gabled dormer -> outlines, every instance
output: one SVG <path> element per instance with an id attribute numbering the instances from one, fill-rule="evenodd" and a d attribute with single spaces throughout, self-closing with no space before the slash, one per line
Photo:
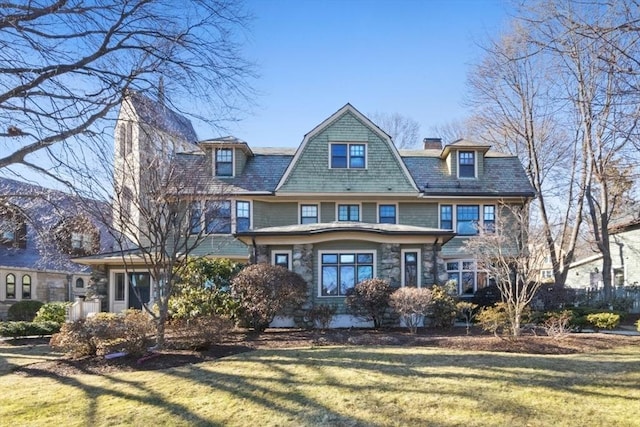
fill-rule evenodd
<path id="1" fill-rule="evenodd" d="M 477 179 L 483 176 L 484 170 L 484 155 L 489 151 L 490 146 L 469 141 L 464 139 L 460 139 L 451 144 L 447 144 L 443 149 L 440 156 L 446 163 L 449 174 L 459 179 Z"/>
<path id="2" fill-rule="evenodd" d="M 0 245 L 18 248 L 26 248 L 27 244 L 27 235 L 26 218 L 19 207 L 9 204 L 0 204 Z"/>
<path id="3" fill-rule="evenodd" d="M 64 253 L 74 256 L 85 256 L 97 253 L 100 249 L 100 230 L 84 215 L 79 215 L 74 217 L 68 217 L 64 219 L 54 227 L 54 233 L 60 250 Z"/>
<path id="4" fill-rule="evenodd" d="M 239 139 L 232 136 L 228 136 L 222 138 L 212 139 L 199 142 L 200 148 L 204 151 L 207 158 L 207 163 L 210 163 L 212 176 L 218 178 L 231 178 L 240 175 L 244 169 L 248 159 L 254 155 L 247 143 Z"/>

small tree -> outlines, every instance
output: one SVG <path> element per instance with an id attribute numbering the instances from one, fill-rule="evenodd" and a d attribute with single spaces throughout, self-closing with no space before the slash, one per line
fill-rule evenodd
<path id="1" fill-rule="evenodd" d="M 418 327 L 423 325 L 424 318 L 432 304 L 432 293 L 430 289 L 424 288 L 417 288 L 403 287 L 395 291 L 391 294 L 389 304 L 393 310 L 399 314 L 402 321 L 412 334 L 416 333 Z"/>
<path id="2" fill-rule="evenodd" d="M 477 313 L 478 305 L 467 301 L 459 301 L 456 305 L 458 315 L 462 317 L 465 321 L 467 334 L 469 334 L 472 321 Z"/>
<path id="3" fill-rule="evenodd" d="M 431 322 L 431 326 L 438 328 L 448 328 L 452 327 L 457 313 L 456 310 L 456 299 L 451 295 L 449 290 L 451 283 L 448 283 L 443 286 L 434 285 L 430 288 L 432 293 L 432 303 L 428 313 Z"/>
<path id="4" fill-rule="evenodd" d="M 465 242 L 465 251 L 475 255 L 479 265 L 496 281 L 513 336 L 520 336 L 521 323 L 525 310 L 532 300 L 541 285 L 539 272 L 546 253 L 541 243 L 533 238 L 541 235 L 528 230 L 528 209 L 526 205 L 501 205 L 495 226 L 490 230 L 480 230 L 480 235 Z"/>
<path id="5" fill-rule="evenodd" d="M 346 304 L 349 311 L 356 316 L 368 321 L 371 320 L 374 322 L 374 328 L 377 329 L 381 327 L 384 314 L 389 304 L 389 300 L 392 290 L 388 282 L 382 279 L 376 278 L 372 278 L 363 281 L 355 285 L 353 291 L 346 299 Z"/>
<path id="6" fill-rule="evenodd" d="M 287 307 L 302 304 L 306 298 L 307 290 L 306 282 L 300 275 L 280 266 L 265 264 L 255 264 L 246 267 L 233 278 L 231 285 L 232 295 L 240 300 L 241 314 L 253 329 L 260 332 L 264 331 L 277 314 Z"/>

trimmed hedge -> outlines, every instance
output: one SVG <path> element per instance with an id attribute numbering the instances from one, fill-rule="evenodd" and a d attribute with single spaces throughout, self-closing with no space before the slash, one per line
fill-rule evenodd
<path id="1" fill-rule="evenodd" d="M 8 311 L 8 321 L 22 321 L 31 322 L 35 317 L 39 309 L 44 305 L 42 302 L 34 300 L 24 300 L 17 302 L 10 307 Z"/>
<path id="2" fill-rule="evenodd" d="M 51 335 L 60 331 L 60 324 L 50 321 L 36 322 L 16 321 L 0 322 L 0 336 L 4 337 L 17 338 L 31 336 L 37 336 L 41 337 L 47 335 Z"/>

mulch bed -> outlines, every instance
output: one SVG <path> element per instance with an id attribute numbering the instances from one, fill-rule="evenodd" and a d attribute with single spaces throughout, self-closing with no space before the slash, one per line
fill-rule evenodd
<path id="1" fill-rule="evenodd" d="M 404 330 L 390 330 L 378 331 L 355 329 L 338 329 L 323 331 L 314 331 L 291 329 L 269 329 L 261 334 L 244 331 L 234 331 L 221 343 L 200 351 L 167 349 L 141 357 L 124 357 L 109 359 L 102 357 L 88 357 L 77 359 L 63 359 L 33 364 L 18 368 L 16 372 L 29 375 L 67 376 L 84 373 L 95 374 L 142 370 L 157 370 L 214 360 L 228 356 L 258 349 L 294 348 L 317 346 L 345 345 L 350 346 L 366 345 L 387 346 L 418 346 L 448 348 L 459 350 L 509 352 L 535 354 L 566 354 L 581 353 L 618 347 L 628 345 L 640 345 L 640 337 L 595 333 L 570 334 L 559 339 L 546 336 L 526 335 L 517 339 L 497 337 L 485 334 L 474 328 L 468 336 L 464 328 L 454 328 L 446 331 L 425 329 L 413 336 Z"/>

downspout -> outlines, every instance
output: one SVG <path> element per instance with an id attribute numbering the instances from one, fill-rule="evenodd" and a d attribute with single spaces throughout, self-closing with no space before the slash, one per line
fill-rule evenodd
<path id="1" fill-rule="evenodd" d="M 257 262 L 257 244 L 256 246 L 255 236 L 252 236 L 252 256 L 250 260 L 250 264 L 256 264 Z"/>

